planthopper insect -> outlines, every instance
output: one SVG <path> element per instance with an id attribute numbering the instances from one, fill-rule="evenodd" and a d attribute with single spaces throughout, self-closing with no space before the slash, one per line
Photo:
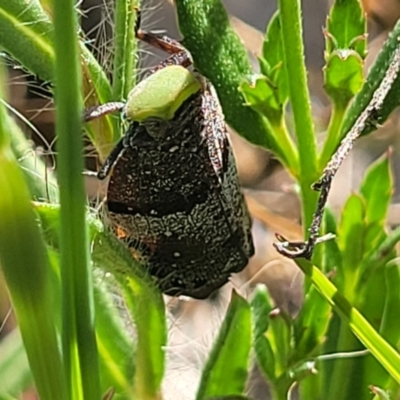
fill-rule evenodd
<path id="1" fill-rule="evenodd" d="M 227 282 L 231 274 L 243 270 L 254 251 L 251 233 L 251 222 L 239 185 L 236 167 L 219 101 L 210 82 L 198 73 L 187 69 L 192 63 L 189 53 L 177 41 L 137 29 L 137 38 L 171 54 L 169 58 L 152 69 L 149 76 L 138 84 L 129 94 L 126 103 L 114 102 L 91 108 L 85 114 L 86 121 L 120 110 L 129 124 L 128 130 L 112 151 L 97 174 L 99 179 L 109 178 L 105 205 L 107 218 L 119 236 L 132 251 L 133 256 L 146 265 L 161 290 L 167 295 L 185 295 L 202 300 Z"/>

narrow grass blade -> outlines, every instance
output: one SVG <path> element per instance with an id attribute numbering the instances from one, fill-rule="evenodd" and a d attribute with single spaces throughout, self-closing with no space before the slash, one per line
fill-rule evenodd
<path id="1" fill-rule="evenodd" d="M 2 192 L 0 199 L 0 261 L 16 315 L 36 386 L 42 400 L 67 399 L 64 383 L 64 379 L 54 320 L 54 313 L 50 280 L 50 266 L 47 251 L 31 204 L 29 191 L 9 145 L 10 126 L 8 122 L 9 118 L 3 106 L 0 104 L 0 185 Z"/>
<path id="2" fill-rule="evenodd" d="M 70 399 L 97 399 L 101 398 L 97 347 L 94 329 L 94 312 L 92 278 L 89 262 L 88 235 L 85 217 L 86 209 L 86 195 L 84 187 L 82 172 L 84 168 L 83 157 L 82 118 L 81 81 L 77 35 L 77 18 L 74 0 L 55 0 L 53 4 L 54 22 L 54 39 L 56 59 L 55 65 L 56 101 L 56 131 L 58 142 L 58 178 L 60 189 L 60 256 L 62 295 L 62 343 L 64 362 L 64 370 L 68 385 L 67 393 Z"/>
<path id="3" fill-rule="evenodd" d="M 348 301 L 337 289 L 329 279 L 316 267 L 309 262 L 303 259 L 298 259 L 296 262 L 307 276 L 311 279 L 313 283 L 329 303 L 333 306 L 335 310 L 348 325 L 352 331 L 365 346 L 369 349 L 371 353 L 397 382 L 400 383 L 400 356 L 398 352 L 384 340 L 372 326 L 368 322 L 357 309 L 352 306 Z"/>

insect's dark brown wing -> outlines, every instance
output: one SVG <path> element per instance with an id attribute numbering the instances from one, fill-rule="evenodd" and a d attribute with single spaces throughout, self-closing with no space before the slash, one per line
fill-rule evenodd
<path id="1" fill-rule="evenodd" d="M 221 184 L 225 174 L 228 168 L 230 147 L 226 126 L 220 104 L 219 104 L 217 95 L 214 89 L 210 83 L 207 80 L 204 84 L 205 88 L 203 95 L 202 110 L 203 111 L 205 124 L 203 133 L 208 147 L 209 158 L 218 179 Z"/>
<path id="2" fill-rule="evenodd" d="M 231 266 L 231 272 L 237 272 L 243 269 L 248 260 L 254 253 L 254 248 L 251 233 L 251 221 L 239 183 L 236 165 L 233 153 L 229 139 L 226 125 L 220 104 L 216 93 L 210 82 L 204 81 L 205 89 L 203 95 L 204 130 L 203 131 L 207 143 L 209 156 L 211 164 L 218 179 L 219 186 L 216 190 L 220 200 L 221 207 L 224 211 L 226 222 L 230 229 L 232 237 L 236 240 L 238 249 L 243 255 L 244 265 Z"/>

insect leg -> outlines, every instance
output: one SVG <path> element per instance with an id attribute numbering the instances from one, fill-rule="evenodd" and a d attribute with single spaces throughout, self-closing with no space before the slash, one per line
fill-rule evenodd
<path id="1" fill-rule="evenodd" d="M 183 51 L 187 52 L 187 50 L 183 47 L 179 41 L 175 40 L 164 35 L 160 35 L 150 32 L 144 31 L 140 29 L 141 21 L 141 14 L 140 10 L 137 10 L 137 16 L 135 28 L 135 34 L 138 39 L 147 43 L 153 46 L 170 54 L 175 54 Z"/>
<path id="2" fill-rule="evenodd" d="M 154 67 L 151 67 L 149 76 L 157 71 L 169 66 L 174 65 L 180 65 L 186 68 L 193 64 L 191 57 L 190 59 L 190 54 L 185 51 L 183 52 L 177 53 L 172 55 L 165 60 L 164 60 Z"/>
<path id="3" fill-rule="evenodd" d="M 182 46 L 180 42 L 176 40 L 164 35 L 160 35 L 138 29 L 136 32 L 136 37 L 140 40 L 168 53 L 169 54 L 176 54 L 182 52 L 187 52 L 187 50 Z"/>
<path id="4" fill-rule="evenodd" d="M 122 137 L 115 146 L 102 165 L 97 174 L 97 178 L 101 180 L 103 180 L 107 177 L 111 170 L 114 164 L 123 150 L 124 148 L 124 137 Z"/>
<path id="5" fill-rule="evenodd" d="M 138 12 L 137 22 L 135 28 L 135 34 L 138 39 L 144 42 L 149 44 L 154 47 L 164 51 L 171 55 L 167 60 L 163 61 L 158 65 L 151 69 L 151 73 L 171 65 L 180 65 L 184 67 L 188 67 L 193 64 L 193 62 L 189 53 L 182 45 L 179 41 L 175 40 L 164 35 L 158 35 L 151 32 L 144 31 L 140 29 L 140 20 L 141 22 L 140 12 Z"/>
<path id="6" fill-rule="evenodd" d="M 95 106 L 85 110 L 84 115 L 84 121 L 87 122 L 115 112 L 121 112 L 126 104 L 122 102 L 109 102 L 111 103 L 107 103 L 100 105 Z"/>

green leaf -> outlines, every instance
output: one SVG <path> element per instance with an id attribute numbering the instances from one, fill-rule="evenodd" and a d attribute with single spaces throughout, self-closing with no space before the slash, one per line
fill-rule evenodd
<path id="1" fill-rule="evenodd" d="M 276 12 L 271 19 L 268 25 L 263 44 L 261 61 L 263 61 L 260 65 L 260 69 L 265 76 L 270 76 L 270 72 L 278 65 L 279 65 L 284 61 L 283 46 L 281 35 L 281 28 L 280 23 L 279 12 Z"/>
<path id="2" fill-rule="evenodd" d="M 281 110 L 288 100 L 288 89 L 287 74 L 284 61 L 283 45 L 282 41 L 280 21 L 279 13 L 277 11 L 271 19 L 268 25 L 263 45 L 262 57 L 259 59 L 261 72 L 270 80 L 276 88 L 277 96 Z"/>
<path id="3" fill-rule="evenodd" d="M 292 322 L 291 317 L 282 310 L 275 308 L 269 315 L 269 328 L 266 334 L 267 339 L 268 339 L 275 357 L 275 370 L 277 378 L 287 376 L 289 361 L 292 351 L 291 341 L 292 337 Z"/>
<path id="4" fill-rule="evenodd" d="M 203 371 L 199 388 L 197 394 L 197 400 L 201 400 L 210 397 L 215 397 L 231 395 L 241 395 L 244 391 L 247 378 L 248 370 L 249 355 L 251 346 L 251 314 L 249 304 L 240 296 L 233 292 L 230 305 L 216 341 Z"/>
<path id="5" fill-rule="evenodd" d="M 282 122 L 283 110 L 281 102 L 280 104 L 278 89 L 267 77 L 258 75 L 259 76 L 254 76 L 251 82 L 243 82 L 240 87 L 240 91 L 243 93 L 246 104 L 267 118 L 271 122 L 272 126 L 279 126 Z"/>
<path id="6" fill-rule="evenodd" d="M 363 63 L 366 53 L 366 20 L 359 0 L 336 0 L 327 19 L 326 42 L 326 49 L 325 53 L 326 65 L 324 69 L 324 86 L 329 97 L 333 100 L 334 106 L 342 110 L 346 108 L 349 102 L 361 88 L 364 80 L 363 67 Z"/>
<path id="7" fill-rule="evenodd" d="M 6 51 L 12 58 L 16 60 L 31 73 L 50 83 L 54 83 L 54 65 L 55 61 L 54 40 L 54 25 L 38 0 L 33 0 L 28 3 L 24 0 L 0 0 L 0 47 Z M 105 72 L 85 46 L 83 42 L 79 42 L 81 55 L 83 82 L 83 98 L 87 107 L 108 102 L 112 100 L 111 86 Z M 115 118 L 106 117 L 94 122 L 87 126 L 88 133 L 103 160 L 108 155 L 110 144 L 117 139 L 120 135 Z"/>
<path id="8" fill-rule="evenodd" d="M 363 267 L 366 272 L 364 272 L 365 276 L 363 278 L 365 282 L 368 278 L 369 274 L 370 274 L 376 269 L 384 265 L 388 262 L 395 257 L 396 253 L 394 249 L 396 245 L 400 240 L 400 227 L 398 227 L 386 237 L 382 243 L 380 243 L 378 247 L 373 249 L 369 252 L 365 261 L 363 264 Z M 364 283 L 360 280 L 360 284 Z"/>
<path id="9" fill-rule="evenodd" d="M 65 388 L 61 357 L 54 318 L 53 296 L 50 275 L 50 262 L 43 238 L 37 223 L 37 218 L 32 207 L 29 190 L 26 184 L 22 173 L 15 159 L 9 146 L 10 126 L 8 122 L 10 118 L 0 102 L 0 185 L 2 192 L 0 199 L 0 262 L 9 291 L 37 389 L 42 400 L 67 399 Z M 1 71 L 0 71 L 0 82 L 5 82 Z M 4 96 L 2 90 L 0 86 L 0 97 Z"/>
<path id="10" fill-rule="evenodd" d="M 164 373 L 165 359 L 164 348 L 166 344 L 166 332 L 165 309 L 161 293 L 155 285 L 146 270 L 134 260 L 129 251 L 113 236 L 99 229 L 98 221 L 91 225 L 92 229 L 97 232 L 93 245 L 92 260 L 104 270 L 114 274 L 121 286 L 127 306 L 135 322 L 138 334 L 135 362 L 135 372 L 134 389 L 137 397 L 143 399 L 156 399 L 159 395 L 161 381 Z"/>
<path id="11" fill-rule="evenodd" d="M 115 395 L 118 400 L 130 400 L 134 396 L 133 389 L 133 381 L 135 366 L 135 359 L 133 338 L 129 336 L 126 327 L 114 304 L 110 288 L 105 284 L 106 279 L 102 274 L 101 278 L 95 280 L 95 292 L 94 296 L 96 316 L 96 336 L 98 348 L 101 379 L 101 388 L 103 393 L 112 387 L 115 391 Z"/>
<path id="12" fill-rule="evenodd" d="M 92 215 L 87 216 L 92 244 L 92 261 L 101 269 L 114 275 L 121 286 L 128 308 L 135 322 L 138 336 L 135 360 L 135 380 L 134 389 L 137 396 L 144 399 L 155 399 L 158 395 L 162 378 L 164 373 L 165 357 L 163 348 L 166 344 L 166 333 L 165 310 L 161 294 L 148 274 L 145 268 L 136 262 L 128 250 L 113 235 L 106 232 L 101 222 Z M 58 214 L 58 206 L 45 204 L 39 206 L 41 220 L 48 242 L 53 246 L 57 247 L 58 243 L 57 212 Z M 125 371 L 133 372 L 128 362 Z M 129 380 L 129 376 L 125 375 L 120 377 Z M 113 350 L 109 349 L 109 354 L 113 354 Z M 117 363 L 117 360 L 113 359 L 112 363 Z"/>
<path id="13" fill-rule="evenodd" d="M 160 395 L 160 389 L 165 367 L 165 357 L 164 350 L 167 340 L 167 335 L 164 305 L 161 294 L 157 289 L 149 284 L 145 286 L 141 281 L 139 286 L 137 281 L 131 277 L 126 277 L 125 279 L 121 278 L 120 283 L 123 288 L 124 297 L 128 307 L 135 322 L 138 336 L 136 349 L 135 372 L 134 389 L 137 397 L 145 400 L 158 399 Z"/>
<path id="14" fill-rule="evenodd" d="M 364 254 L 364 258 L 369 256 L 370 254 L 374 252 L 377 247 L 381 245 L 381 243 L 385 240 L 387 235 L 385 231 L 385 228 L 382 222 L 374 221 L 373 223 L 367 224 L 364 234 L 364 247 L 365 249 Z"/>
<path id="15" fill-rule="evenodd" d="M 8 395 L 4 395 L 0 394 L 0 400 L 19 400 L 18 398 Z"/>
<path id="16" fill-rule="evenodd" d="M 109 102 L 113 100 L 110 83 L 108 80 L 106 72 L 102 68 L 92 54 L 82 42 L 79 42 L 81 51 L 81 59 L 86 63 L 82 63 L 83 99 L 86 108 Z M 121 131 L 119 123 L 119 119 L 114 116 L 105 116 L 107 117 L 97 119 L 86 124 L 85 128 L 89 137 L 99 154 L 100 161 L 104 160 L 112 149 L 114 144 L 121 136 Z"/>
<path id="17" fill-rule="evenodd" d="M 253 315 L 254 329 L 254 335 L 256 339 L 260 336 L 263 336 L 268 329 L 269 323 L 269 314 L 273 309 L 268 291 L 266 285 L 257 285 L 255 290 L 253 299 L 251 302 L 252 311 Z"/>
<path id="18" fill-rule="evenodd" d="M 342 252 L 343 268 L 343 273 L 345 274 L 356 270 L 359 263 L 363 260 L 364 248 L 364 239 L 365 225 L 364 221 L 365 213 L 365 205 L 363 200 L 360 196 L 353 194 L 348 199 L 344 207 L 338 231 L 338 244 Z"/>
<path id="19" fill-rule="evenodd" d="M 166 344 L 166 333 L 165 310 L 161 294 L 144 267 L 138 264 L 127 249 L 111 234 L 105 231 L 102 223 L 95 216 L 88 214 L 87 219 L 91 241 L 92 259 L 96 266 L 114 275 L 121 287 L 127 306 L 135 322 L 138 336 L 134 368 L 131 363 L 134 354 L 133 349 L 126 340 L 125 335 L 111 331 L 118 330 L 119 324 L 118 320 L 106 320 L 111 317 L 112 309 L 106 309 L 108 303 L 104 297 L 94 297 L 100 302 L 96 308 L 102 307 L 97 318 L 101 325 L 98 332 L 99 354 L 104 357 L 99 361 L 109 370 L 104 369 L 103 373 L 110 382 L 117 381 L 111 386 L 124 390 L 129 399 L 131 379 L 134 375 L 134 390 L 136 395 L 144 399 L 154 399 L 158 396 L 161 382 L 164 372 L 165 356 L 163 350 Z M 36 204 L 47 242 L 57 249 L 59 241 L 58 232 L 58 221 L 59 205 L 43 204 Z"/>
<path id="20" fill-rule="evenodd" d="M 385 43 L 372 67 L 370 69 L 366 81 L 361 90 L 356 96 L 345 116 L 341 132 L 341 137 L 344 137 L 354 124 L 357 119 L 366 108 L 385 76 L 388 72 L 397 48 L 399 47 L 399 43 L 398 38 L 400 34 L 400 22 L 398 22 Z M 389 115 L 400 103 L 400 77 L 398 73 L 392 85 L 390 90 L 384 99 L 382 106 L 375 110 L 373 116 L 375 121 L 366 125 L 362 132 L 363 135 L 369 133 L 375 129 L 387 119 Z M 391 68 L 398 69 L 397 62 Z"/>
<path id="21" fill-rule="evenodd" d="M 360 0 L 336 0 L 330 12 L 327 22 L 327 51 L 330 55 L 332 51 L 340 49 L 351 49 L 356 51 L 363 60 L 366 54 L 366 20 L 364 11 L 363 11 Z"/>
<path id="22" fill-rule="evenodd" d="M 324 341 L 326 332 L 329 325 L 331 314 L 331 307 L 321 295 L 314 286 L 312 286 L 305 297 L 302 308 L 294 323 L 294 333 L 295 347 L 293 356 L 290 358 L 295 362 L 300 361 L 311 357 L 313 351 Z"/>
<path id="23" fill-rule="evenodd" d="M 255 290 L 254 296 L 251 304 L 253 319 L 254 342 L 253 344 L 258 364 L 266 377 L 272 381 L 276 380 L 275 367 L 275 356 L 269 341 L 265 335 L 269 326 L 269 315 L 272 310 L 271 303 L 267 289 L 265 285 L 258 285 Z"/>
<path id="24" fill-rule="evenodd" d="M 27 2 L 24 0 L 0 0 L 0 46 L 30 71 L 46 81 L 52 81 L 55 57 L 53 45 L 53 26 L 47 14 L 43 9 L 39 0 L 34 0 Z"/>
<path id="25" fill-rule="evenodd" d="M 324 273 L 328 273 L 335 270 L 342 268 L 342 255 L 339 248 L 337 237 L 332 240 L 326 241 L 320 245 L 322 256 L 321 269 Z M 335 217 L 330 209 L 326 208 L 324 213 L 323 222 L 323 230 L 324 234 L 331 233 L 337 236 L 337 230 Z"/>
<path id="26" fill-rule="evenodd" d="M 363 61 L 357 52 L 350 50 L 336 50 L 330 54 L 324 69 L 324 86 L 327 93 L 334 103 L 336 107 L 345 108 L 349 102 L 361 88 L 364 81 L 363 70 Z"/>
<path id="27" fill-rule="evenodd" d="M 257 362 L 260 367 L 266 378 L 273 382 L 277 379 L 277 374 L 275 370 L 275 355 L 268 338 L 264 336 L 259 336 L 261 337 L 256 338 L 254 342 L 254 347 L 257 359 Z"/>
<path id="28" fill-rule="evenodd" d="M 372 354 L 398 383 L 400 383 L 400 372 L 399 368 L 400 362 L 400 356 L 398 352 L 384 340 L 355 307 L 353 307 L 340 291 L 336 288 L 334 284 L 328 280 L 320 270 L 304 259 L 297 259 L 296 262 L 305 274 L 310 277 L 313 283 L 329 303 L 334 307 L 335 311 L 339 313 L 340 317 L 346 322 L 352 331 L 366 347 L 370 350 Z"/>
<path id="29" fill-rule="evenodd" d="M 381 323 L 384 306 L 385 305 L 386 289 L 385 268 L 379 268 L 381 269 L 376 269 L 370 274 L 369 279 L 365 279 L 361 284 L 361 278 L 359 278 L 359 283 L 355 288 L 354 301 L 358 306 L 363 315 L 369 320 L 374 327 L 378 330 Z"/>
<path id="30" fill-rule="evenodd" d="M 369 293 L 372 291 L 367 289 L 367 295 L 365 299 L 365 308 L 369 315 L 370 321 L 376 321 L 378 325 L 379 333 L 395 348 L 400 338 L 400 328 L 397 322 L 397 317 L 400 304 L 400 274 L 399 265 L 395 262 L 390 262 L 383 270 L 378 272 L 384 274 L 384 280 L 382 285 L 380 285 L 380 274 L 374 274 L 368 283 L 374 283 L 372 288 L 375 292 Z M 376 385 L 387 388 L 388 386 L 389 376 L 376 361 L 368 357 L 365 361 L 365 382 L 369 383 L 372 382 Z M 376 310 L 376 307 L 379 302 L 380 308 Z"/>
<path id="31" fill-rule="evenodd" d="M 183 45 L 190 51 L 196 68 L 211 81 L 215 88 L 222 106 L 227 123 L 246 139 L 254 144 L 270 149 L 290 170 L 294 175 L 298 174 L 296 149 L 287 132 L 281 130 L 277 135 L 269 121 L 250 107 L 246 106 L 243 95 L 239 90 L 240 85 L 251 77 L 253 72 L 245 48 L 231 26 L 226 12 L 220 0 L 176 0 L 176 5 L 180 30 L 183 36 Z"/>
<path id="32" fill-rule="evenodd" d="M 252 302 L 252 310 L 254 318 L 254 348 L 258 364 L 271 385 L 271 389 L 274 394 L 274 398 L 286 398 L 290 387 L 293 382 L 292 370 L 288 368 L 289 358 L 289 354 L 291 351 L 290 339 L 291 341 L 291 324 L 290 317 L 286 315 L 279 309 L 272 310 L 272 308 L 266 286 L 258 285 Z"/>
<path id="33" fill-rule="evenodd" d="M 385 221 L 386 216 L 393 191 L 393 177 L 391 172 L 389 158 L 387 154 L 386 154 L 369 167 L 360 189 L 360 192 L 365 200 L 366 208 L 366 214 L 365 216 L 366 222 L 370 224 L 376 222 L 383 225 Z"/>
<path id="34" fill-rule="evenodd" d="M 395 261 L 386 266 L 385 271 L 386 291 L 385 300 L 385 304 L 381 323 L 380 332 L 385 339 L 394 346 L 399 342 L 400 334 L 400 324 L 397 323 L 398 310 L 400 309 L 400 267 Z"/>

